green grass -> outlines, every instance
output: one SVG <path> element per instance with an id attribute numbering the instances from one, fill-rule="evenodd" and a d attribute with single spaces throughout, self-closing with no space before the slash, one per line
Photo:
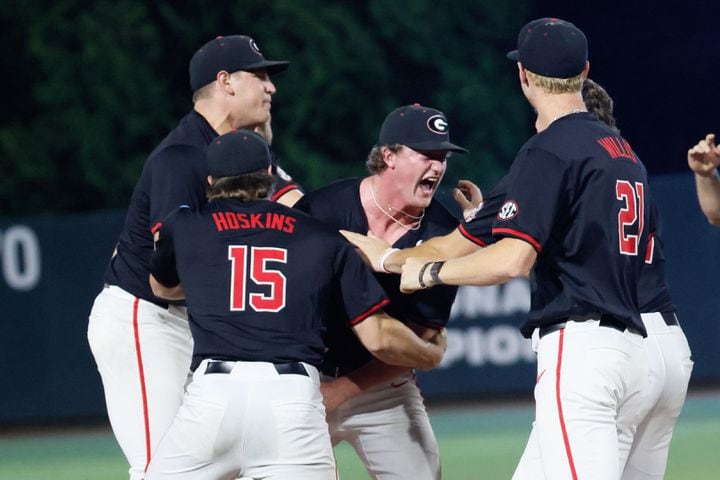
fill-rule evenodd
<path id="1" fill-rule="evenodd" d="M 450 409 L 431 409 L 431 420 L 439 442 L 443 465 L 443 477 L 448 480 L 491 479 L 509 479 L 525 445 L 532 418 L 531 406 L 513 407 L 481 407 Z M 0 437 L 0 480 L 127 480 L 127 465 L 110 432 L 106 430 L 83 432 L 73 432 L 26 435 L 14 435 Z M 696 395 L 689 398 L 675 430 L 667 472 L 666 480 L 701 480 L 718 478 L 720 467 L 720 398 L 716 395 Z M 364 480 L 368 478 L 363 467 L 348 444 L 341 444 L 336 450 L 341 480 Z"/>

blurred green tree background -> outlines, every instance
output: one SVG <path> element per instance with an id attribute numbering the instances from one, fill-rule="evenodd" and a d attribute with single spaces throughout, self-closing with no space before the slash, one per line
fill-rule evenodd
<path id="1" fill-rule="evenodd" d="M 5 103 L 0 119 L 1 215 L 125 208 L 146 156 L 192 105 L 186 65 L 196 48 L 215 36 L 242 33 L 254 37 L 267 58 L 291 60 L 290 70 L 274 78 L 278 91 L 273 103 L 274 146 L 285 168 L 309 190 L 344 176 L 364 174 L 364 160 L 387 113 L 398 106 L 416 102 L 444 110 L 450 121 L 453 140 L 471 150 L 471 155 L 452 157 L 443 188 L 447 190 L 459 178 L 469 178 L 487 187 L 506 171 L 518 147 L 531 133 L 531 112 L 517 86 L 515 67 L 504 56 L 515 44 L 516 32 L 530 14 L 530 2 L 408 0 L 401 2 L 378 0 L 323 1 L 319 0 L 168 1 L 112 0 L 10 0 L 0 6 L 0 24 L 3 28 L 2 63 Z"/>

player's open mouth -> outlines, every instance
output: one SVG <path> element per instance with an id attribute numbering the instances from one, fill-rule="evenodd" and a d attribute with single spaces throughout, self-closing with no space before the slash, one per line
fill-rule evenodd
<path id="1" fill-rule="evenodd" d="M 427 178 L 420 181 L 418 185 L 419 189 L 424 193 L 430 194 L 434 192 L 438 182 L 438 178 Z"/>

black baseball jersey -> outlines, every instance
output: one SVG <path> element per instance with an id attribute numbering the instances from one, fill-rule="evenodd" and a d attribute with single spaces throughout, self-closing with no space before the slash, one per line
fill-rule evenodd
<path id="1" fill-rule="evenodd" d="M 168 303 L 154 296 L 148 283 L 148 263 L 153 250 L 152 227 L 181 205 L 196 207 L 205 203 L 207 181 L 206 148 L 218 134 L 200 114 L 193 110 L 182 119 L 177 127 L 169 133 L 148 157 L 139 180 L 132 195 L 126 216 L 125 224 L 118 241 L 116 254 L 111 260 L 105 275 L 105 283 L 118 286 L 142 299 L 164 306 Z M 294 184 L 278 178 L 279 184 L 277 188 L 284 193 L 293 188 Z"/>
<path id="2" fill-rule="evenodd" d="M 492 231 L 495 238 L 512 237 L 528 242 L 538 253 L 531 280 L 532 300 L 528 318 L 521 327 L 522 333 L 528 338 L 536 327 L 560 322 L 573 315 L 606 314 L 645 334 L 645 329 L 640 319 L 637 287 L 640 270 L 645 258 L 649 226 L 649 209 L 647 203 L 647 180 L 644 168 L 627 141 L 589 113 L 576 113 L 558 119 L 545 130 L 532 137 L 519 151 L 509 173 L 506 199 L 497 214 Z"/>
<path id="3" fill-rule="evenodd" d="M 668 289 L 664 269 L 665 259 L 662 250 L 662 242 L 660 236 L 660 221 L 655 202 L 651 202 L 651 213 L 655 219 L 650 223 L 654 225 L 655 231 L 651 232 L 647 246 L 645 261 L 642 267 L 637 288 L 640 313 L 665 312 L 674 311 L 675 307 L 672 302 Z M 495 240 L 492 234 L 492 228 L 499 210 L 503 204 L 506 196 L 509 177 L 506 175 L 485 195 L 482 208 L 470 219 L 461 223 L 458 228 L 460 233 L 470 241 L 482 247 L 492 244 Z"/>
<path id="4" fill-rule="evenodd" d="M 508 175 L 504 175 L 498 182 L 489 192 L 483 195 L 482 208 L 475 213 L 472 218 L 463 221 L 458 228 L 459 231 L 465 238 L 478 245 L 484 247 L 494 242 L 495 240 L 492 234 L 492 226 L 497 214 L 505 200 L 508 186 Z"/>
<path id="5" fill-rule="evenodd" d="M 380 283 L 390 299 L 390 304 L 384 308 L 388 314 L 402 321 L 410 321 L 426 326 L 439 329 L 445 326 L 449 318 L 451 308 L 457 291 L 457 287 L 447 286 L 438 286 L 408 294 L 401 293 L 399 289 L 400 276 L 395 274 L 375 273 L 375 277 Z M 315 218 L 335 228 L 366 234 L 369 230 L 368 221 L 360 200 L 360 178 L 351 178 L 338 181 L 306 195 L 295 207 L 308 213 Z M 372 357 L 349 329 L 341 326 L 341 328 L 330 328 L 328 332 L 328 341 L 329 351 L 323 366 L 323 371 L 328 374 L 347 373 L 367 363 Z M 393 246 L 397 248 L 413 247 L 423 240 L 449 233 L 457 227 L 458 222 L 439 201 L 433 200 L 426 210 L 420 229 L 407 231 Z"/>
<path id="6" fill-rule="evenodd" d="M 338 300 L 333 306 L 340 305 L 348 325 L 356 325 L 388 302 L 385 293 L 355 250 L 335 231 L 299 211 L 268 201 L 241 202 L 237 200 L 222 199 L 211 202 L 197 210 L 182 208 L 168 218 L 159 229 L 160 238 L 151 260 L 151 272 L 163 285 L 174 286 L 181 282 L 186 298 L 194 342 L 193 367 L 205 358 L 275 362 L 302 361 L 318 366 L 325 351 L 323 338 L 327 321 L 336 322 L 338 318 L 328 317 L 331 299 Z"/>
<path id="7" fill-rule="evenodd" d="M 653 219 L 654 230 L 650 234 L 645 257 L 638 285 L 638 296 L 641 313 L 664 312 L 676 311 L 667 286 L 665 271 L 665 260 L 661 235 L 661 219 L 655 203 L 652 203 L 650 212 Z"/>

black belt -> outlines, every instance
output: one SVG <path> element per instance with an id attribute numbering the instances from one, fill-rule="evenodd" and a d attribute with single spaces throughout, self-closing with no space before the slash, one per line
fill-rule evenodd
<path id="1" fill-rule="evenodd" d="M 679 326 L 679 322 L 676 313 L 672 311 L 668 312 L 660 312 L 660 314 L 664 321 L 667 326 Z"/>
<path id="2" fill-rule="evenodd" d="M 621 321 L 611 316 L 602 315 L 598 325 L 602 327 L 612 328 L 622 332 L 628 330 L 628 326 Z M 540 326 L 539 329 L 539 338 L 542 338 L 547 335 L 556 331 L 564 329 L 566 326 L 567 321 L 563 321 L 555 324 Z M 635 332 L 632 328 L 631 331 Z"/>
<path id="3" fill-rule="evenodd" d="M 274 366 L 278 374 L 282 375 L 287 374 L 292 374 L 310 377 L 304 365 L 299 362 L 288 362 L 286 363 L 273 363 Z M 205 374 L 229 374 L 232 370 L 236 362 L 228 361 L 218 361 L 214 360 L 208 362 L 205 370 Z"/>

